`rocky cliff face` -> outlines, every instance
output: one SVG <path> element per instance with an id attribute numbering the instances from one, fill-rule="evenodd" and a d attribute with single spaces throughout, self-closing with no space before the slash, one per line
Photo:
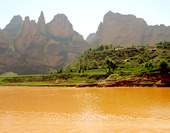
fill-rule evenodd
<path id="1" fill-rule="evenodd" d="M 2 32 L 0 32 L 0 49 L 2 50 L 1 46 L 7 48 L 7 52 L 0 56 L 0 73 L 5 73 L 3 72 L 11 71 L 15 72 L 19 74 L 35 74 L 46 73 L 51 67 L 56 69 L 62 66 L 67 66 L 65 65 L 72 64 L 78 58 L 81 53 L 89 47 L 87 43 L 80 34 L 73 30 L 72 24 L 69 21 L 67 17 L 63 14 L 57 14 L 54 18 L 50 23 L 46 24 L 45 19 L 43 12 L 41 12 L 40 16 L 37 23 L 28 17 L 24 19 L 22 28 L 18 36 L 15 38 L 13 46 L 14 50 L 9 50 L 10 43 L 8 38 L 4 36 Z M 10 32 L 10 29 L 8 25 L 4 30 L 9 29 Z M 14 25 L 14 23 L 11 24 Z"/>
<path id="2" fill-rule="evenodd" d="M 111 42 L 116 45 L 132 45 L 149 44 L 153 44 L 162 41 L 170 41 L 170 27 L 167 27 L 163 25 L 159 26 L 148 26 L 146 22 L 143 19 L 139 18 L 134 17 L 136 16 L 130 15 L 122 15 L 118 13 L 114 13 L 110 11 L 104 15 L 104 17 L 103 22 L 101 22 L 96 33 L 96 35 L 93 41 L 93 42 L 95 45 L 100 44 L 106 44 Z"/>
<path id="3" fill-rule="evenodd" d="M 9 42 L 8 38 L 4 35 L 2 31 L 0 29 L 0 53 L 3 53 L 8 50 Z"/>
<path id="4" fill-rule="evenodd" d="M 23 23 L 22 17 L 19 15 L 18 16 L 14 16 L 10 22 L 3 30 L 4 34 L 13 42 L 19 34 L 20 33 L 22 29 Z"/>
<path id="5" fill-rule="evenodd" d="M 94 39 L 96 35 L 95 33 L 91 33 L 91 35 L 90 33 L 86 39 L 86 41 L 90 42 L 90 41 Z"/>
<path id="6" fill-rule="evenodd" d="M 35 35 L 37 31 L 37 23 L 36 25 L 35 21 L 32 20 L 31 22 L 29 18 L 30 17 L 26 17 L 24 23 L 21 34 L 19 35 L 15 42 L 15 46 L 18 51 L 23 54 L 24 53 L 26 48 L 28 48 L 33 41 Z"/>
<path id="7" fill-rule="evenodd" d="M 41 12 L 38 22 L 37 28 L 39 33 L 43 35 L 47 34 L 46 33 L 46 26 L 44 14 L 45 13 Z"/>
<path id="8" fill-rule="evenodd" d="M 47 32 L 51 35 L 60 39 L 61 37 L 61 39 L 64 38 L 71 38 L 73 33 L 73 31 L 72 24 L 69 22 L 67 17 L 63 14 L 59 14 L 55 16 L 53 20 L 49 23 L 47 25 Z"/>

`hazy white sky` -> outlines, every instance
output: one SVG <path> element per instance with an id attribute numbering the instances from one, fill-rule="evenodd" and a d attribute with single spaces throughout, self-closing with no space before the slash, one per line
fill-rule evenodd
<path id="1" fill-rule="evenodd" d="M 104 14 L 109 11 L 118 12 L 122 14 L 132 14 L 138 17 L 139 18 L 143 18 L 149 25 L 164 24 L 169 27 L 170 23 L 170 0 L 0 0 L 0 6 L 1 4 L 0 13 L 0 28 L 3 29 L 10 21 L 14 15 L 21 15 L 24 20 L 25 16 L 29 16 L 31 20 L 35 20 L 37 21 L 41 11 L 43 11 L 45 16 L 46 22 L 47 23 L 51 21 L 56 14 L 60 13 L 64 13 L 68 18 L 73 25 L 74 30 L 78 31 L 81 34 L 86 38 L 87 37 L 89 33 L 96 32 L 97 29 L 99 24 L 103 19 Z"/>

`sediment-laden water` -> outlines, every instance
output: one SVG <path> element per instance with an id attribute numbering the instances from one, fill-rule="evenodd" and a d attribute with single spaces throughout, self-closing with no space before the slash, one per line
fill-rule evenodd
<path id="1" fill-rule="evenodd" d="M 124 132 L 143 133 L 143 132 L 150 133 L 165 133 L 170 131 L 170 88 L 147 88 L 149 87 L 141 88 L 74 88 L 40 87 L 0 87 L 0 132 L 5 133 L 21 133 L 25 132 L 30 133 L 40 133 L 44 132 L 63 133 L 109 133 L 113 132 L 120 133 Z"/>

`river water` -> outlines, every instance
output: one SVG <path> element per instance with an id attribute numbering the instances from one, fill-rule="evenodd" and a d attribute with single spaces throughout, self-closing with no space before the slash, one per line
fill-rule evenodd
<path id="1" fill-rule="evenodd" d="M 0 87 L 0 133 L 62 133 L 146 133 L 170 133 L 170 88 L 156 88 L 152 87 L 134 88 L 82 88 L 44 87 Z"/>

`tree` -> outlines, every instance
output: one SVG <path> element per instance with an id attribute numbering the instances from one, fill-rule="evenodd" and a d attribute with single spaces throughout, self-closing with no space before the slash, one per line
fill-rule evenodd
<path id="1" fill-rule="evenodd" d="M 62 67 L 56 71 L 58 72 L 56 73 L 63 73 L 64 72 L 64 68 Z"/>
<path id="2" fill-rule="evenodd" d="M 80 72 L 84 73 L 84 71 L 83 62 L 81 58 L 79 60 L 79 66 L 78 73 L 82 73 Z"/>
<path id="3" fill-rule="evenodd" d="M 93 69 L 97 69 L 98 68 L 98 64 L 96 60 L 93 60 L 91 63 L 91 68 Z"/>
<path id="4" fill-rule="evenodd" d="M 50 68 L 49 74 L 54 74 L 55 72 L 56 71 L 52 68 Z"/>
<path id="5" fill-rule="evenodd" d="M 109 45 L 110 49 L 113 49 L 113 44 L 111 42 Z"/>
<path id="6" fill-rule="evenodd" d="M 109 45 L 105 45 L 105 50 L 108 49 L 109 49 Z"/>
<path id="7" fill-rule="evenodd" d="M 109 74 L 113 73 L 116 67 L 116 64 L 113 62 L 115 61 L 113 61 L 107 56 L 105 59 L 106 72 Z"/>
<path id="8" fill-rule="evenodd" d="M 96 51 L 103 51 L 104 49 L 104 45 L 103 44 L 99 46 L 94 49 Z"/>
<path id="9" fill-rule="evenodd" d="M 164 41 L 165 42 L 160 42 L 155 44 L 157 48 L 166 48 L 170 46 L 170 42 Z"/>
<path id="10" fill-rule="evenodd" d="M 162 74 L 163 73 L 167 73 L 169 70 L 168 71 L 168 66 L 169 66 L 167 61 L 165 59 L 161 59 L 163 60 L 160 60 L 159 65 L 161 69 Z"/>
<path id="11" fill-rule="evenodd" d="M 151 62 L 146 62 L 144 66 L 146 69 L 150 71 L 152 69 L 153 69 L 154 66 L 153 65 Z"/>
<path id="12" fill-rule="evenodd" d="M 71 65 L 68 65 L 66 69 L 67 74 L 68 73 L 73 72 L 72 69 Z"/>

